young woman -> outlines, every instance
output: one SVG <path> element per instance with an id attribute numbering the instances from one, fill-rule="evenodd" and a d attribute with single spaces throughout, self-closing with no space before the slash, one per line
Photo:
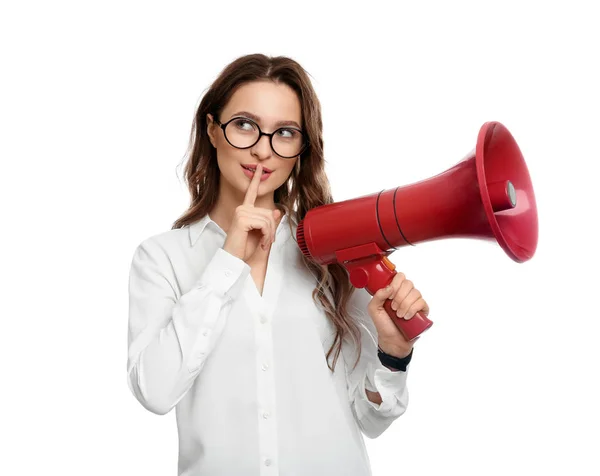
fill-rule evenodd
<path id="1" fill-rule="evenodd" d="M 320 266 L 305 259 L 295 240 L 296 227 L 310 209 L 333 201 L 325 172 L 320 104 L 304 69 L 290 58 L 258 55 L 243 56 L 226 67 L 203 97 L 196 114 L 190 140 L 190 154 L 185 170 L 191 196 L 191 206 L 174 224 L 172 229 L 141 241 L 133 255 L 129 285 L 128 383 L 132 392 L 144 407 L 157 414 L 166 414 L 175 407 L 179 441 L 178 475 L 325 475 L 362 476 L 372 474 L 362 435 L 375 438 L 405 411 L 408 400 L 406 377 L 412 349 L 382 307 L 387 298 L 398 315 L 409 319 L 418 311 L 429 313 L 428 305 L 410 281 L 398 272 L 389 289 L 382 289 L 372 297 L 364 289 L 353 289 L 345 269 L 339 265 Z"/>

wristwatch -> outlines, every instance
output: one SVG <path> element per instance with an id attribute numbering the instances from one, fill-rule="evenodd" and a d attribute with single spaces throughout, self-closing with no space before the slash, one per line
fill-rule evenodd
<path id="1" fill-rule="evenodd" d="M 395 357 L 391 355 L 387 354 L 378 346 L 378 356 L 380 361 L 384 366 L 389 367 L 396 371 L 406 371 L 407 367 L 411 360 L 413 355 L 414 347 L 411 351 L 406 357 L 402 358 Z"/>

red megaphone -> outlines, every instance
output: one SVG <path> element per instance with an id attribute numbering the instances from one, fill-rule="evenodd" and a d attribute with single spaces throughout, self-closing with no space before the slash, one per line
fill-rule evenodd
<path id="1" fill-rule="evenodd" d="M 297 242 L 304 255 L 319 264 L 340 263 L 347 269 L 352 284 L 359 288 L 365 287 L 371 295 L 389 284 L 396 273 L 394 264 L 386 258 L 396 249 L 408 245 L 444 238 L 472 238 L 496 241 L 515 262 L 528 261 L 535 254 L 538 238 L 537 208 L 530 175 L 518 145 L 506 127 L 497 122 L 487 122 L 480 129 L 475 149 L 455 166 L 436 176 L 413 184 L 379 192 L 353 199 L 320 206 L 309 210 L 297 228 Z M 391 306 L 391 300 L 387 300 L 384 307 L 406 339 L 413 340 L 432 325 L 432 321 L 419 312 L 409 320 L 398 318 Z"/>

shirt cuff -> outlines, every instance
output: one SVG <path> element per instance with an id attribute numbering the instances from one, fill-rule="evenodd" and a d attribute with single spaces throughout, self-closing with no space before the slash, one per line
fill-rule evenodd
<path id="1" fill-rule="evenodd" d="M 365 388 L 373 392 L 378 392 L 382 400 L 380 405 L 370 401 L 367 397 L 367 403 L 374 409 L 382 413 L 386 413 L 393 412 L 395 406 L 406 399 L 407 393 L 407 375 L 409 366 L 406 371 L 393 371 L 378 363 L 373 373 L 373 383 L 367 376 L 365 384 Z"/>
<path id="2" fill-rule="evenodd" d="M 235 300 L 241 291 L 241 286 L 250 273 L 251 269 L 249 265 L 241 259 L 229 253 L 222 248 L 218 248 L 215 254 L 196 283 L 196 287 L 200 287 L 207 286 L 213 289 L 218 295 Z"/>
<path id="3" fill-rule="evenodd" d="M 398 395 L 402 393 L 406 387 L 407 377 L 407 371 L 391 371 L 390 369 L 383 367 L 375 370 L 374 375 L 374 382 L 380 394 L 392 395 Z"/>

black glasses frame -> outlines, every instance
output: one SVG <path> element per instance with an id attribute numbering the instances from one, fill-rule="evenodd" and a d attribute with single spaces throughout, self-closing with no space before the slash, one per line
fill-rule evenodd
<path id="1" fill-rule="evenodd" d="M 267 133 L 263 132 L 258 124 L 251 119 L 241 116 L 235 116 L 225 123 L 221 123 L 215 116 L 214 121 L 223 131 L 225 138 L 229 144 L 238 149 L 242 149 L 242 150 L 250 148 L 257 144 L 263 136 L 267 136 L 269 139 L 270 147 L 277 156 L 287 159 L 297 157 L 303 153 L 309 145 L 309 141 L 301 130 L 293 127 L 283 127 L 278 129 L 271 133 Z M 231 143 L 227 136 L 226 131 L 227 125 L 237 119 L 242 119 L 255 125 L 259 133 L 257 140 L 252 145 L 245 147 L 239 147 Z M 284 156 L 276 152 L 273 146 L 273 137 L 279 130 L 292 129 L 302 134 L 303 144 L 299 152 L 292 156 Z"/>

